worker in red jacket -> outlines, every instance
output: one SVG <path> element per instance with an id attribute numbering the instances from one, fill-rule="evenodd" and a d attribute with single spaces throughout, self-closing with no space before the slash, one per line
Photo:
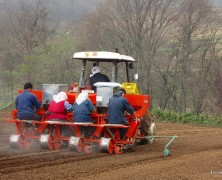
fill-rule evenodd
<path id="1" fill-rule="evenodd" d="M 48 109 L 46 115 L 47 113 L 47 120 L 54 121 L 65 122 L 66 120 L 66 112 L 68 111 L 72 111 L 72 105 L 67 102 L 69 101 L 65 101 L 68 99 L 66 94 L 65 92 L 60 92 L 58 95 L 54 95 L 53 97 L 53 101 L 51 101 Z M 62 136 L 66 134 L 66 131 L 67 127 L 65 126 L 61 126 L 61 134 Z"/>

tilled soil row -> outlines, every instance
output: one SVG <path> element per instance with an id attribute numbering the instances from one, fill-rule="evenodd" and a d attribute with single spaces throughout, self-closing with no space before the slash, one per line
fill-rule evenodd
<path id="1" fill-rule="evenodd" d="M 47 154 L 39 154 L 35 156 L 30 156 L 21 158 L 21 157 L 16 158 L 9 160 L 11 159 L 5 159 L 3 163 L 2 161 L 0 164 L 0 174 L 10 174 L 12 171 L 13 173 L 18 172 L 24 170 L 29 170 L 44 167 L 58 165 L 58 164 L 61 165 L 66 163 L 69 162 L 69 163 L 75 161 L 75 162 L 80 161 L 91 159 L 94 159 L 99 158 L 103 156 L 105 156 L 108 154 L 96 154 L 88 155 L 75 153 L 71 152 L 67 153 L 57 152 L 59 153 Z M 22 165 L 21 163 L 22 161 Z"/>
<path id="2" fill-rule="evenodd" d="M 169 142 L 170 138 L 158 138 L 154 144 L 142 145 L 137 145 L 130 150 L 120 155 L 112 155 L 100 153 L 88 155 L 71 152 L 67 150 L 55 151 L 41 150 L 28 152 L 9 149 L 9 146 L 5 146 L 0 152 L 0 179 L 14 179 L 18 180 L 31 179 L 89 179 L 130 179 L 170 179 L 168 180 L 177 179 L 221 179 L 222 177 L 221 167 L 222 157 L 222 142 L 221 144 L 222 129 L 209 127 L 204 127 L 189 125 L 165 123 L 158 123 L 158 135 L 162 136 L 167 135 L 176 135 L 179 137 L 169 146 L 170 154 L 167 158 L 163 156 L 164 147 Z"/>

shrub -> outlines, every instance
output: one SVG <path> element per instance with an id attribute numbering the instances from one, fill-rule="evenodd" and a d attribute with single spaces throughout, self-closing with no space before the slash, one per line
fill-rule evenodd
<path id="1" fill-rule="evenodd" d="M 180 114 L 172 111 L 166 110 L 165 110 L 158 109 L 153 111 L 159 122 L 160 121 L 165 122 L 182 123 L 196 124 L 203 125 L 207 125 L 211 126 L 222 127 L 222 116 L 216 116 L 205 114 L 198 114 L 200 115 L 193 114 L 189 112 L 189 113 Z"/>

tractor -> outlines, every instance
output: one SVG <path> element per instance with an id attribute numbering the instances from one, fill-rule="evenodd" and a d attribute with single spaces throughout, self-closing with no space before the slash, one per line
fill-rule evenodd
<path id="1" fill-rule="evenodd" d="M 95 52 L 78 52 L 74 54 L 73 59 L 77 61 L 82 61 L 82 66 L 80 78 L 78 85 L 80 90 L 84 90 L 87 89 L 85 74 L 87 64 L 100 65 L 98 64 L 105 63 L 109 65 L 106 67 L 111 67 L 111 82 L 99 82 L 93 85 L 97 87 L 97 92 L 93 92 L 89 89 L 88 91 L 92 101 L 93 100 L 92 96 L 96 98 L 95 107 L 96 105 L 97 112 L 92 115 L 92 116 L 96 123 L 94 124 L 79 124 L 73 125 L 77 127 L 82 126 L 92 126 L 96 127 L 96 129 L 91 137 L 93 138 L 85 138 L 80 135 L 70 137 L 69 145 L 71 148 L 79 151 L 83 151 L 82 150 L 91 152 L 91 148 L 96 144 L 96 145 L 101 152 L 105 152 L 112 153 L 113 151 L 117 154 L 122 153 L 122 150 L 132 146 L 138 143 L 142 144 L 147 143 L 153 143 L 155 140 L 155 138 L 148 138 L 148 136 L 154 136 L 156 132 L 156 124 L 155 120 L 152 116 L 148 111 L 150 104 L 150 95 L 141 95 L 136 82 L 130 82 L 129 73 L 130 68 L 133 68 L 133 63 L 137 62 L 132 57 L 112 52 L 99 51 Z M 118 124 L 107 124 L 107 111 L 109 104 L 109 98 L 111 98 L 118 87 L 121 87 L 125 89 L 127 93 L 125 96 L 136 111 L 135 116 L 129 115 L 125 115 L 128 121 L 129 126 L 120 125 Z M 125 65 L 126 75 L 126 81 L 121 84 L 117 83 L 118 67 L 118 66 Z M 126 128 L 128 129 L 124 139 L 120 139 L 119 134 L 119 128 Z M 134 74 L 135 81 L 138 79 L 137 74 Z M 85 148 L 83 144 L 86 144 Z M 74 96 L 76 97 L 78 93 Z"/>

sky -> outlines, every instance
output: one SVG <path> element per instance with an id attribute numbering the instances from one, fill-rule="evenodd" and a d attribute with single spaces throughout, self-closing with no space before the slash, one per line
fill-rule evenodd
<path id="1" fill-rule="evenodd" d="M 222 0 L 213 0 L 214 4 L 217 6 L 222 6 Z"/>

